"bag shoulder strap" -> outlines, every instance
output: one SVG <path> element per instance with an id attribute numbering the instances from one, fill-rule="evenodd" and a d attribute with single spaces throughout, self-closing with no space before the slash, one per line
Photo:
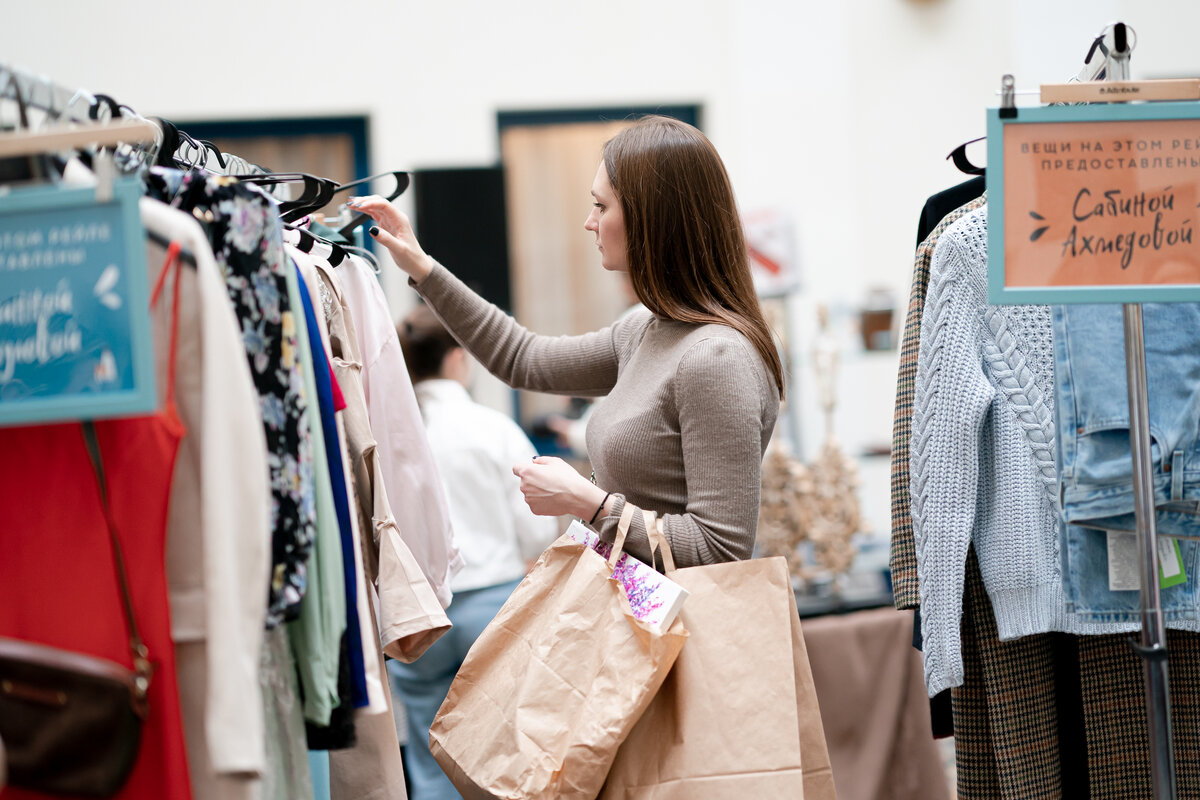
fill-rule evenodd
<path id="1" fill-rule="evenodd" d="M 134 665 L 135 679 L 135 701 L 144 706 L 153 668 L 149 661 L 149 652 L 142 639 L 136 622 L 123 554 L 117 533 L 117 527 L 110 506 L 98 439 L 94 425 L 91 421 L 82 421 L 84 439 L 97 481 L 105 519 L 110 538 L 119 587 L 130 638 L 130 647 Z"/>
<path id="2" fill-rule="evenodd" d="M 177 369 L 177 358 L 179 327 L 179 313 L 182 255 L 182 244 L 178 241 L 170 241 L 163 266 L 152 290 L 150 304 L 151 308 L 155 307 L 164 288 L 165 282 L 169 273 L 174 272 L 173 295 L 171 312 L 171 327 L 169 343 L 167 378 L 165 396 L 165 405 L 173 410 L 175 402 L 175 381 Z"/>

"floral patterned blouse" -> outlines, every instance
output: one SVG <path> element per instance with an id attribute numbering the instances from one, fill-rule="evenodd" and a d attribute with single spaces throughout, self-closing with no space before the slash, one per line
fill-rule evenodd
<path id="1" fill-rule="evenodd" d="M 297 356 L 296 321 L 288 300 L 288 263 L 282 247 L 281 221 L 272 201 L 259 189 L 226 176 L 153 168 L 147 178 L 150 195 L 197 217 L 207 233 L 241 329 L 242 339 L 260 401 L 267 449 L 272 502 L 273 558 L 266 623 L 269 628 L 296 617 L 306 586 L 306 563 L 315 537 L 315 497 L 308 397 L 304 393 L 300 360 Z"/>

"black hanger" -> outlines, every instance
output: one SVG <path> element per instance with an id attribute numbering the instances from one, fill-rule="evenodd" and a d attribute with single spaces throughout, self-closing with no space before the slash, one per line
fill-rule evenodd
<path id="1" fill-rule="evenodd" d="M 126 111 L 130 117 L 140 117 L 132 107 L 124 103 L 120 103 L 110 96 L 101 94 L 96 96 L 99 104 L 100 98 L 110 108 L 110 116 L 114 119 L 121 119 L 126 117 Z"/>
<path id="2" fill-rule="evenodd" d="M 1085 66 L 1090 64 L 1097 50 L 1099 50 L 1102 56 L 1107 60 L 1110 54 L 1110 50 L 1105 43 L 1105 35 L 1102 33 L 1095 38 L 1086 55 L 1084 61 Z M 1096 80 L 1103 80 L 1107 69 L 1101 69 L 1096 75 Z"/>
<path id="3" fill-rule="evenodd" d="M 402 171 L 392 171 L 340 185 L 335 188 L 335 194 L 354 187 L 366 184 L 390 175 L 395 179 L 396 183 L 394 191 L 386 197 L 388 201 L 394 200 L 406 191 L 410 184 L 410 176 L 408 172 Z M 369 220 L 369 216 L 360 213 L 354 216 L 351 221 L 338 230 L 339 234 L 347 238 L 351 237 L 353 230 Z"/>
<path id="4" fill-rule="evenodd" d="M 163 140 L 155 159 L 155 166 L 174 168 L 178 165 L 173 157 L 181 142 L 180 132 L 176 126 L 168 120 L 159 117 L 154 118 L 163 130 Z"/>
<path id="5" fill-rule="evenodd" d="M 289 222 L 296 221 L 332 202 L 337 185 L 336 181 L 303 173 L 296 173 L 304 183 L 304 189 L 300 199 L 293 201 L 286 201 L 280 204 L 281 218 Z"/>
<path id="6" fill-rule="evenodd" d="M 240 181 L 262 185 L 276 185 L 286 183 L 302 183 L 304 188 L 299 199 L 281 202 L 279 207 L 282 219 L 287 222 L 292 222 L 315 210 L 327 205 L 333 197 L 338 183 L 329 179 L 322 178 L 306 173 L 267 173 L 263 174 L 233 175 Z"/>
<path id="7" fill-rule="evenodd" d="M 966 149 L 969 145 L 986 139 L 986 136 L 974 139 L 964 143 L 956 148 L 947 156 L 961 172 L 971 175 L 985 175 L 985 168 L 978 167 L 971 163 L 966 154 Z"/>
<path id="8" fill-rule="evenodd" d="M 189 249 L 180 247 L 179 256 L 183 263 L 193 269 L 197 267 L 195 256 Z M 147 229 L 146 234 L 147 238 L 155 242 L 165 248 L 170 248 L 171 240 L 159 234 L 155 231 Z"/>
<path id="9" fill-rule="evenodd" d="M 102 106 L 107 106 L 110 119 L 116 119 L 122 117 L 121 106 L 115 99 L 108 95 L 98 93 L 94 95 L 94 101 L 89 108 L 88 114 L 90 119 L 94 120 L 98 120 L 100 116 L 100 110 Z"/>
<path id="10" fill-rule="evenodd" d="M 299 235 L 299 242 L 296 246 L 302 252 L 308 253 L 312 251 L 315 244 L 319 243 L 329 247 L 331 252 L 328 261 L 330 265 L 336 267 L 348 258 L 348 253 L 340 244 L 328 240 L 315 234 L 308 230 L 290 225 L 284 225 L 288 229 L 294 231 Z"/>
<path id="11" fill-rule="evenodd" d="M 337 185 L 336 181 L 311 175 L 306 173 L 294 173 L 303 183 L 304 187 L 300 198 L 293 201 L 285 201 L 280 204 L 281 219 L 290 222 L 298 220 L 331 202 Z"/>
<path id="12" fill-rule="evenodd" d="M 216 158 L 218 163 L 223 169 L 227 169 L 228 167 L 224 154 L 210 141 L 201 139 L 197 142 Z"/>
<path id="13" fill-rule="evenodd" d="M 165 118 L 159 117 L 153 117 L 159 124 L 163 131 L 163 140 L 155 159 L 155 165 L 165 167 L 177 169 L 189 169 L 196 165 L 177 157 L 178 150 L 185 143 L 198 154 L 206 149 L 205 144 L 190 135 Z"/>

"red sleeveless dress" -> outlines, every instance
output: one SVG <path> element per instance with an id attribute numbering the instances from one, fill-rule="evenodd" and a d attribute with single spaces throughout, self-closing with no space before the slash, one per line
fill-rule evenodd
<path id="1" fill-rule="evenodd" d="M 103 657 L 132 668 L 125 615 L 97 480 L 79 422 L 0 429 L 0 635 Z M 179 302 L 178 245 L 172 245 L 151 297 L 156 304 L 169 272 L 175 275 L 166 404 L 159 412 L 144 417 L 96 421 L 95 425 L 110 502 L 127 569 L 135 617 L 154 668 L 139 755 L 125 786 L 115 797 L 125 800 L 190 800 L 191 793 L 176 679 L 165 565 L 167 507 L 177 448 L 185 432 L 174 403 L 175 359 Z M 9 786 L 0 792 L 0 800 L 31 800 L 50 796 Z"/>

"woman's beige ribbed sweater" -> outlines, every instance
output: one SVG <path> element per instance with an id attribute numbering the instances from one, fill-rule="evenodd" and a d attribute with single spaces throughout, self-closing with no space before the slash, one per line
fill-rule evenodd
<path id="1" fill-rule="evenodd" d="M 492 373 L 515 388 L 578 396 L 607 396 L 588 420 L 587 444 L 598 486 L 616 495 L 599 532 L 611 541 L 625 501 L 660 515 L 678 567 L 750 558 L 755 540 L 761 485 L 761 461 L 778 416 L 779 393 L 760 356 L 747 339 L 730 327 L 716 324 L 695 325 L 668 320 L 645 311 L 633 312 L 607 328 L 579 336 L 546 337 L 532 334 L 495 306 L 482 299 L 440 265 L 415 287 L 455 337 Z M 643 561 L 650 561 L 649 545 L 640 515 L 634 514 L 625 549 Z"/>

